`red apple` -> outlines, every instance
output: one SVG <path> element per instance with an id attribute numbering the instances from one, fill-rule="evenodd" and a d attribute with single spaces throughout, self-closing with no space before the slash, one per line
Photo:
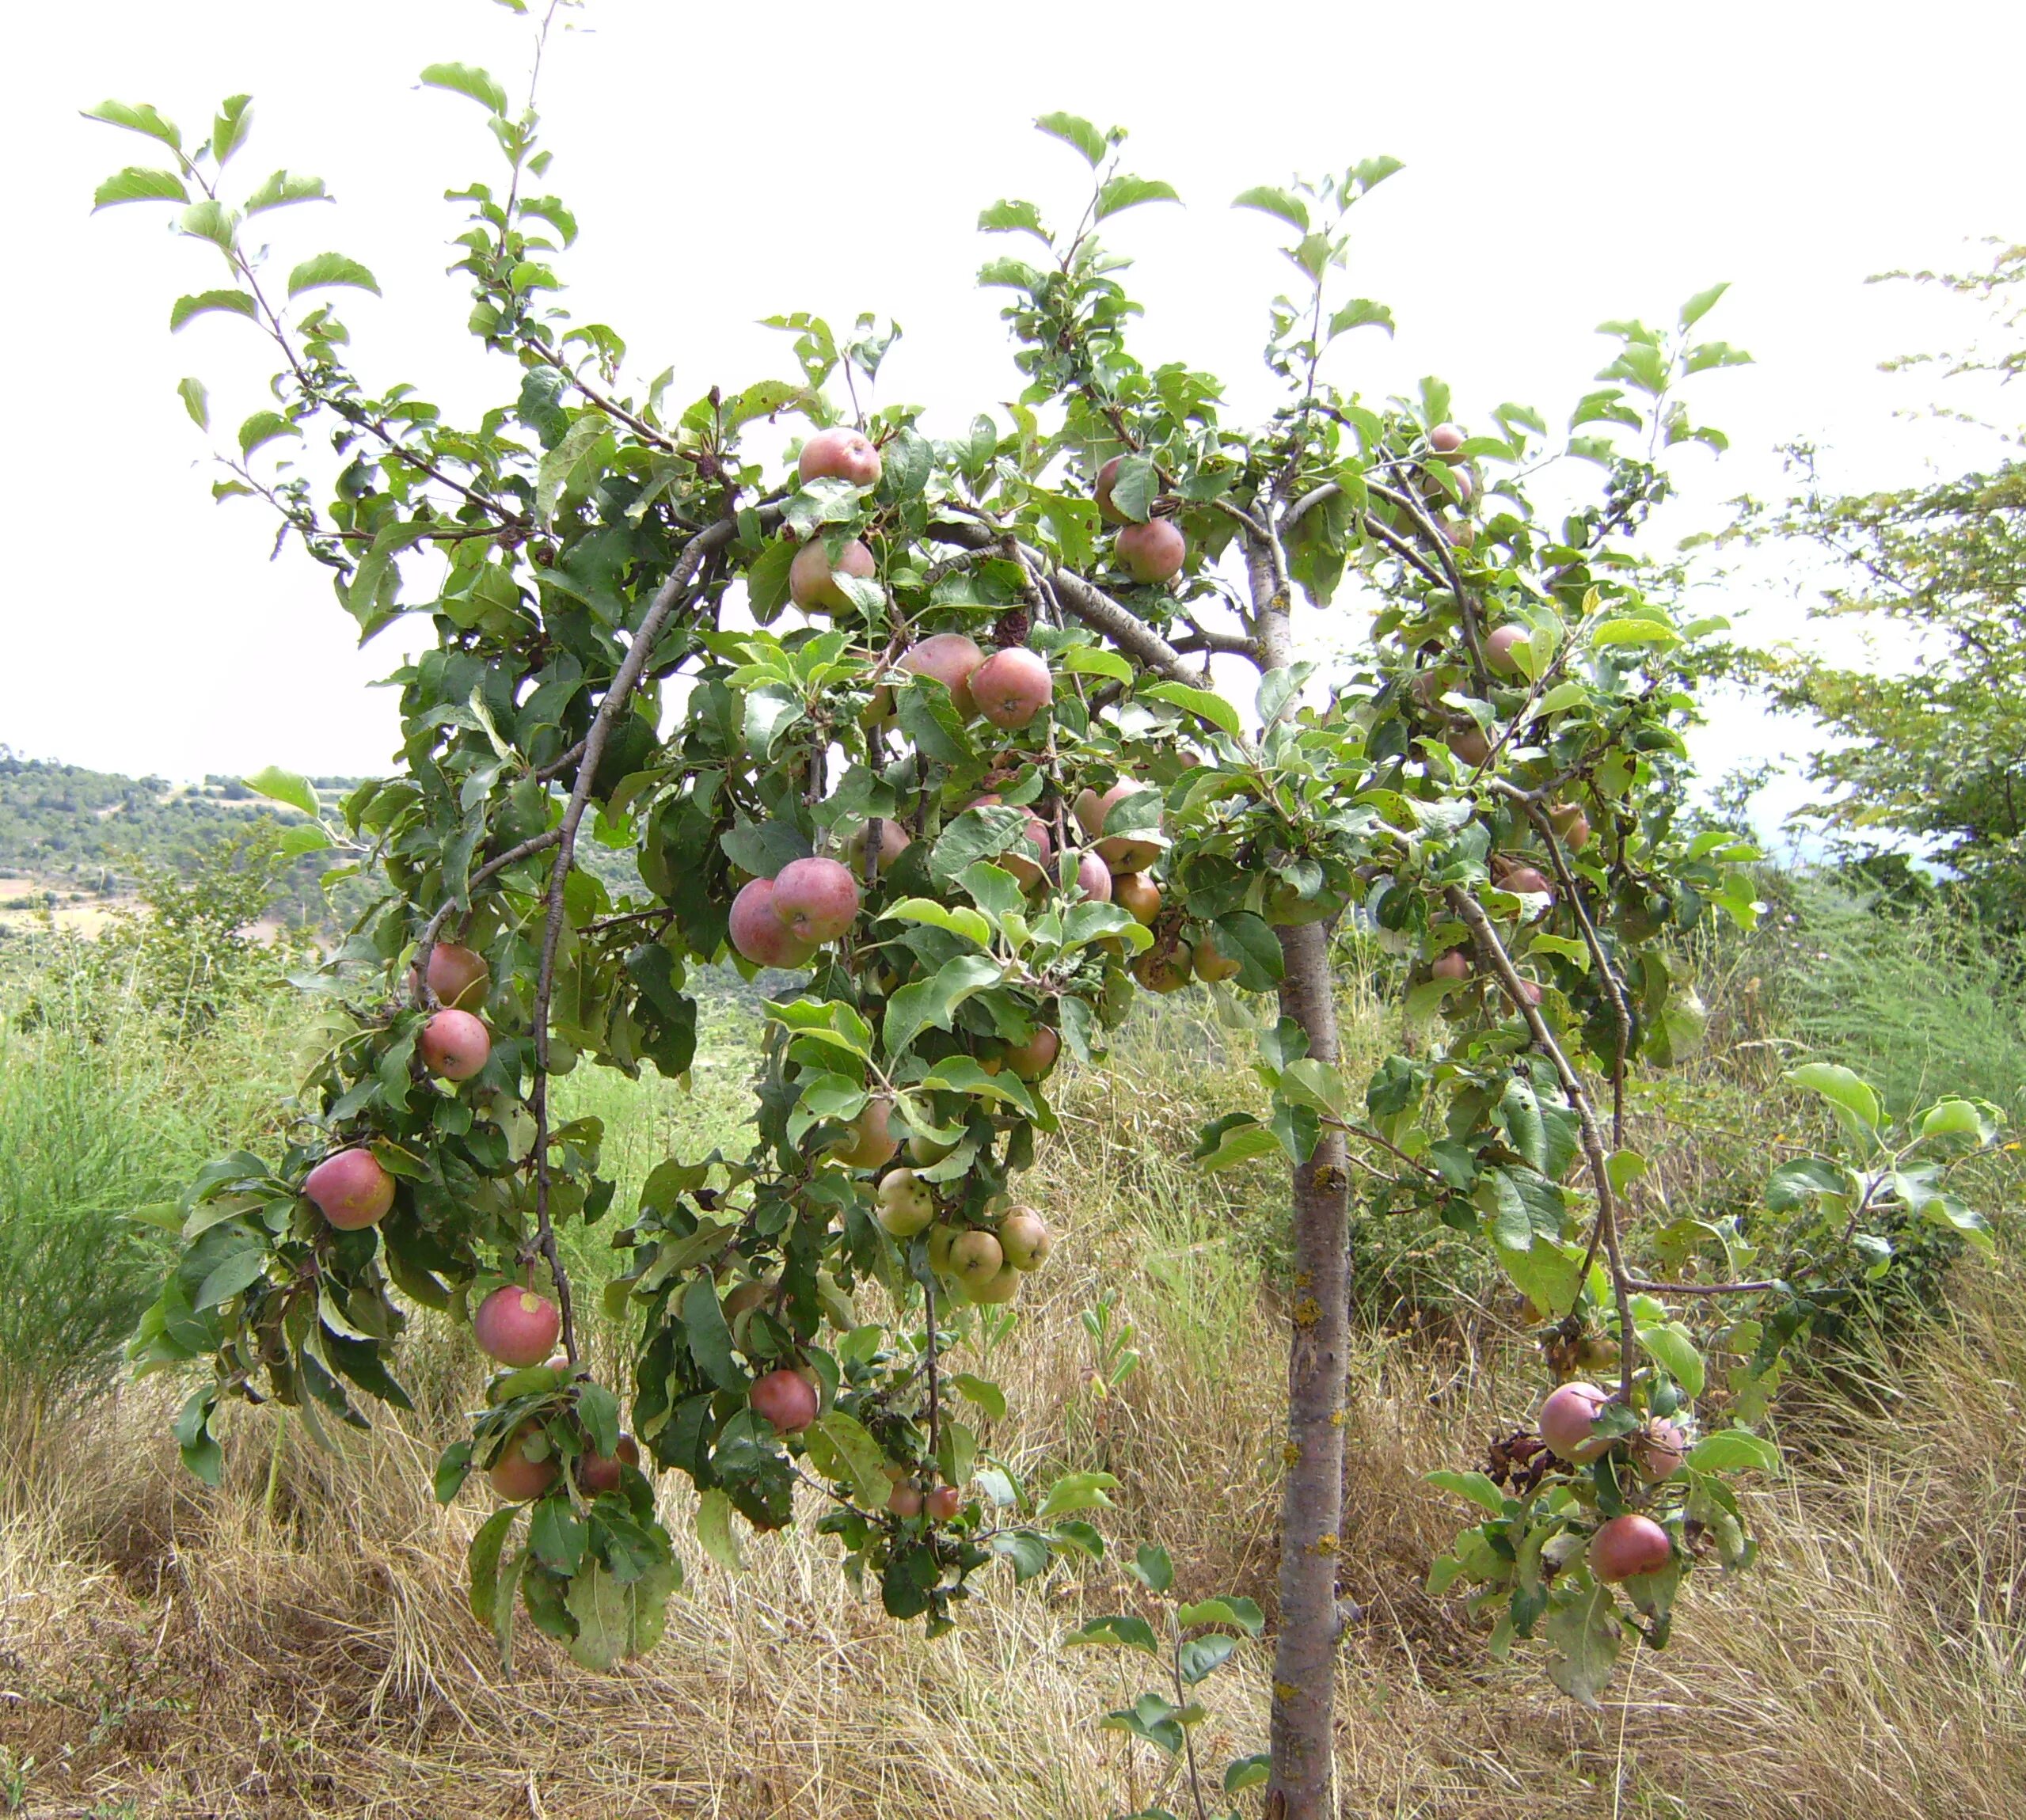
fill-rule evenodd
<path id="1" fill-rule="evenodd" d="M 879 483 L 884 464 L 878 450 L 862 432 L 838 426 L 815 432 L 803 446 L 798 462 L 798 478 L 804 483 L 821 477 L 840 478 L 854 487 L 869 488 Z"/>
<path id="2" fill-rule="evenodd" d="M 1120 561 L 1136 581 L 1146 585 L 1164 585 L 1180 573 L 1187 557 L 1185 536 L 1170 519 L 1158 519 L 1127 525 L 1118 534 L 1116 545 Z"/>
<path id="3" fill-rule="evenodd" d="M 1086 897 L 1098 902 L 1111 902 L 1113 897 L 1114 881 L 1111 870 L 1101 857 L 1093 851 L 1078 855 L 1075 883 Z"/>
<path id="4" fill-rule="evenodd" d="M 1040 1026 L 1024 1043 L 1009 1044 L 1005 1052 L 1005 1062 L 1017 1077 L 1032 1083 L 1043 1078 L 1053 1070 L 1060 1051 L 1060 1038 L 1055 1029 Z"/>
<path id="5" fill-rule="evenodd" d="M 899 1144 L 888 1127 L 892 1100 L 882 1096 L 872 1099 L 850 1126 L 850 1135 L 834 1147 L 830 1154 L 850 1168 L 861 1170 L 876 1170 L 895 1155 Z"/>
<path id="6" fill-rule="evenodd" d="M 819 1404 L 817 1392 L 808 1381 L 792 1369 L 776 1369 L 761 1377 L 752 1385 L 749 1394 L 752 1409 L 783 1434 L 797 1433 L 808 1428 L 816 1418 Z"/>
<path id="7" fill-rule="evenodd" d="M 474 1338 L 481 1350 L 499 1363 L 516 1368 L 539 1365 L 548 1357 L 560 1333 L 560 1314 L 555 1302 L 530 1289 L 507 1284 L 495 1290 L 481 1301 L 472 1320 Z"/>
<path id="8" fill-rule="evenodd" d="M 588 1451 L 580 1457 L 577 1471 L 579 1484 L 587 1495 L 618 1490 L 621 1483 L 623 1467 L 638 1467 L 640 1456 L 637 1445 L 631 1436 L 622 1432 L 618 1438 L 615 1454 L 609 1458 Z"/>
<path id="9" fill-rule="evenodd" d="M 886 1508 L 891 1513 L 904 1519 L 910 1519 L 921 1514 L 925 1507 L 924 1494 L 919 1485 L 911 1480 L 903 1480 L 893 1485 Z"/>
<path id="10" fill-rule="evenodd" d="M 1461 450 L 1466 439 L 1464 431 L 1454 423 L 1446 422 L 1434 426 L 1428 432 L 1428 444 L 1432 451 L 1445 458 L 1456 454 Z"/>
<path id="11" fill-rule="evenodd" d="M 800 548 L 789 567 L 789 591 L 793 602 L 806 611 L 842 612 L 853 610 L 855 604 L 835 581 L 838 574 L 869 581 L 876 575 L 876 563 L 869 547 L 856 538 L 846 543 L 833 561 L 823 538 L 819 534 Z"/>
<path id="12" fill-rule="evenodd" d="M 1660 1572 L 1672 1560 L 1672 1545 L 1667 1530 L 1648 1517 L 1629 1513 L 1610 1519 L 1600 1526 L 1591 1540 L 1588 1552 L 1591 1571 L 1599 1582 L 1613 1585 L 1636 1576 Z"/>
<path id="13" fill-rule="evenodd" d="M 1112 899 L 1143 925 L 1151 925 L 1160 911 L 1162 899 L 1158 884 L 1137 871 L 1120 873 L 1112 879 Z"/>
<path id="14" fill-rule="evenodd" d="M 418 1047 L 425 1066 L 433 1074 L 453 1081 L 463 1081 L 481 1072 L 489 1057 L 491 1044 L 488 1030 L 480 1019 L 467 1011 L 450 1008 L 433 1013 L 423 1028 Z"/>
<path id="15" fill-rule="evenodd" d="M 743 886 L 734 899 L 728 918 L 731 943 L 741 956 L 758 966 L 791 970 L 805 967 L 815 951 L 815 944 L 802 940 L 789 930 L 774 909 L 774 883 L 770 880 L 754 879 Z"/>
<path id="16" fill-rule="evenodd" d="M 426 971 L 427 987 L 442 1006 L 469 1009 L 483 1002 L 490 971 L 484 957 L 469 948 L 454 943 L 438 942 L 431 948 Z"/>
<path id="17" fill-rule="evenodd" d="M 999 855 L 996 863 L 1014 876 L 1024 889 L 1030 889 L 1042 880 L 1053 849 L 1046 823 L 1030 809 L 1026 811 L 1025 839 L 1033 857 L 1030 859 L 1013 853 Z M 975 797 L 969 807 L 982 807 L 1001 804 L 1002 799 L 995 792 Z"/>
<path id="18" fill-rule="evenodd" d="M 945 1485 L 936 1487 L 927 1494 L 926 1503 L 927 1514 L 934 1522 L 948 1522 L 955 1519 L 962 1509 L 963 1501 L 961 1493 L 956 1488 Z"/>
<path id="19" fill-rule="evenodd" d="M 1435 979 L 1462 981 L 1469 978 L 1473 970 L 1469 953 L 1461 948 L 1447 951 L 1438 956 L 1431 964 L 1431 971 Z"/>
<path id="20" fill-rule="evenodd" d="M 395 1191 L 395 1182 L 368 1148 L 353 1147 L 335 1153 L 316 1165 L 306 1177 L 302 1191 L 331 1225 L 340 1230 L 357 1230 L 374 1225 L 390 1210 Z"/>
<path id="21" fill-rule="evenodd" d="M 1484 645 L 1486 663 L 1490 669 L 1502 674 L 1515 675 L 1520 674 L 1520 666 L 1514 654 L 1516 648 L 1530 644 L 1530 632 L 1526 626 L 1507 624 L 1494 629 L 1485 638 Z"/>
<path id="22" fill-rule="evenodd" d="M 933 633 L 910 647 L 898 659 L 898 667 L 909 674 L 935 678 L 948 688 L 959 713 L 968 718 L 978 711 L 969 685 L 971 678 L 984 661 L 984 654 L 973 640 L 960 633 Z"/>
<path id="23" fill-rule="evenodd" d="M 1045 661 L 1036 652 L 1018 646 L 998 650 L 984 659 L 969 679 L 970 692 L 979 712 L 990 723 L 1006 730 L 1017 730 L 1029 724 L 1052 698 L 1052 676 Z"/>
<path id="24" fill-rule="evenodd" d="M 1050 1229 L 1038 1212 L 1017 1206 L 1006 1215 L 1000 1224 L 998 1239 L 1007 1262 L 1021 1272 L 1030 1272 L 1038 1268 L 1047 1255 L 1053 1239 Z"/>
<path id="25" fill-rule="evenodd" d="M 1538 1419 L 1542 1441 L 1559 1459 L 1572 1464 L 1587 1464 L 1599 1457 L 1610 1446 L 1610 1438 L 1593 1433 L 1598 1414 L 1611 1400 L 1608 1393 L 1594 1385 L 1578 1381 L 1561 1385 L 1545 1400 Z"/>
<path id="26" fill-rule="evenodd" d="M 495 1493 L 508 1502 L 525 1502 L 542 1495 L 555 1484 L 559 1476 L 559 1461 L 553 1449 L 539 1461 L 527 1459 L 524 1449 L 538 1431 L 538 1426 L 530 1423 L 522 1426 L 509 1436 L 486 1475 Z"/>
<path id="27" fill-rule="evenodd" d="M 1496 881 L 1502 889 L 1519 895 L 1553 896 L 1553 887 L 1550 881 L 1538 868 L 1527 864 L 1515 864 L 1500 868 Z"/>
<path id="28" fill-rule="evenodd" d="M 883 876 L 912 843 L 905 826 L 891 818 L 879 819 L 880 841 L 872 869 L 875 876 Z M 858 825 L 846 839 L 843 849 L 853 876 L 862 879 L 866 874 L 866 853 L 871 825 L 869 822 Z"/>
<path id="29" fill-rule="evenodd" d="M 860 890 L 850 868 L 837 861 L 821 857 L 795 860 L 783 868 L 774 881 L 772 909 L 777 919 L 797 940 L 821 944 L 841 937 L 857 918 L 861 904 Z"/>

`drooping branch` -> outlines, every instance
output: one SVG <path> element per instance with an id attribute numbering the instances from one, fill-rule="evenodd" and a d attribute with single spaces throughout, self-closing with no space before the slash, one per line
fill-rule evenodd
<path id="1" fill-rule="evenodd" d="M 1633 1327 L 1617 1222 L 1617 1200 L 1610 1180 L 1602 1130 L 1583 1083 L 1528 992 L 1484 910 L 1469 893 L 1456 885 L 1445 889 L 1444 901 L 1470 931 L 1479 952 L 1527 1025 L 1534 1047 L 1549 1061 L 1578 1119 L 1582 1145 L 1598 1201 L 1598 1233 L 1610 1269 L 1620 1325 L 1621 1399 L 1629 1405 L 1631 1400 Z"/>
<path id="2" fill-rule="evenodd" d="M 570 1283 L 559 1252 L 549 1213 L 548 1090 L 549 1069 L 549 1019 L 557 959 L 564 918 L 564 896 L 579 830 L 610 736 L 642 678 L 659 637 L 679 607 L 691 597 L 690 584 L 706 557 L 733 538 L 736 521 L 728 517 L 690 539 L 654 598 L 606 691 L 586 735 L 572 789 L 557 830 L 557 853 L 544 902 L 544 929 L 531 1017 L 535 1075 L 529 1105 L 534 1123 L 537 1246 L 549 1267 L 557 1294 L 564 1351 L 574 1364 L 577 1355 Z M 777 518 L 777 507 L 762 515 Z"/>

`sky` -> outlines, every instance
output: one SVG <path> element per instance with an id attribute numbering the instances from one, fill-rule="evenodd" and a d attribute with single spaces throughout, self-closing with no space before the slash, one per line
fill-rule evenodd
<path id="1" fill-rule="evenodd" d="M 787 343 L 758 318 L 804 307 L 842 324 L 871 309 L 903 325 L 880 395 L 920 402 L 946 432 L 1017 391 L 996 294 L 976 290 L 978 209 L 1004 195 L 1030 197 L 1057 216 L 1081 206 L 1081 164 L 1030 123 L 1059 108 L 1131 129 L 1127 168 L 1174 184 L 1185 202 L 1117 217 L 1108 240 L 1135 260 L 1144 359 L 1184 359 L 1225 376 L 1231 416 L 1265 401 L 1264 304 L 1288 282 L 1269 218 L 1228 207 L 1238 190 L 1389 153 L 1407 167 L 1358 207 L 1349 290 L 1391 306 L 1397 336 L 1360 330 L 1333 355 L 1337 383 L 1382 397 L 1442 374 L 1465 423 L 1513 398 L 1561 419 L 1609 354 L 1595 325 L 1629 314 L 1666 321 L 1686 296 L 1721 279 L 1733 288 L 1702 327 L 1757 359 L 1705 382 L 1700 408 L 1732 436 L 1731 455 L 1686 454 L 1671 534 L 1720 524 L 1733 496 L 1778 487 L 1780 443 L 1815 439 L 1844 484 L 1885 484 L 1989 456 L 1983 439 L 1904 416 L 1933 397 L 1931 381 L 1880 374 L 1881 358 L 1967 339 L 1973 313 L 1915 287 L 1864 283 L 1883 268 L 1976 263 L 1982 236 L 2024 234 L 2014 87 L 2026 46 L 2026 8 L 1930 0 L 1917 21 L 1880 6 L 1449 3 L 1439 12 L 1353 0 L 1235 12 L 1036 1 L 1007 10 L 894 3 L 707 8 L 648 0 L 592 0 L 552 42 L 540 98 L 555 190 L 580 218 L 564 303 L 625 333 L 637 381 L 674 366 L 671 399 L 792 371 Z M 359 369 L 372 385 L 412 378 L 450 408 L 490 401 L 500 385 L 467 338 L 446 190 L 496 173 L 479 108 L 415 82 L 424 63 L 462 59 L 525 93 L 529 28 L 489 0 L 72 0 L 11 21 L 7 110 L 25 154 L 10 200 L 16 275 L 0 296 L 16 430 L 0 446 L 18 534 L 0 590 L 0 743 L 25 755 L 182 778 L 279 765 L 314 775 L 382 769 L 395 741 L 394 701 L 371 686 L 400 656 L 398 630 L 360 651 L 325 577 L 249 503 L 211 503 L 212 448 L 175 395 L 185 374 L 203 379 L 222 429 L 261 405 L 266 369 L 247 324 L 216 315 L 168 333 L 169 301 L 225 279 L 215 251 L 170 236 L 164 207 L 90 210 L 94 184 L 125 163 L 152 161 L 149 142 L 78 117 L 103 97 L 152 102 L 197 140 L 222 94 L 251 92 L 256 124 L 232 169 L 248 184 L 279 165 L 322 176 L 338 203 L 269 214 L 276 265 L 336 249 L 374 269 L 384 297 L 343 294 Z M 1697 742 L 1706 773 L 1807 742 L 1732 701 Z M 1791 588 L 1716 588 L 1710 607 L 1807 636 Z"/>

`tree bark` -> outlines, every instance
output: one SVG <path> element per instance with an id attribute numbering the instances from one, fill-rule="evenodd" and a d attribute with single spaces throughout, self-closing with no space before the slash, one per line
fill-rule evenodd
<path id="1" fill-rule="evenodd" d="M 1347 1175 L 1344 1134 L 1326 1127 L 1313 1155 L 1291 1171 L 1293 1262 L 1288 1369 L 1288 1414 L 1279 1547 L 1279 1611 L 1270 1720 L 1270 1773 L 1265 1811 L 1270 1820 L 1331 1820 L 1334 1814 L 1334 1693 L 1339 1632 L 1338 1595 L 1348 1330 Z M 1279 929 L 1285 973 L 1279 993 L 1281 1010 L 1305 1032 L 1311 1057 L 1333 1068 L 1341 1058 L 1327 925 L 1319 921 Z M 1291 600 L 1277 551 L 1252 535 L 1245 543 L 1260 668 L 1271 671 L 1293 663 Z"/>
<path id="2" fill-rule="evenodd" d="M 1339 1631 L 1337 1586 L 1344 1441 L 1344 1396 L 1348 1340 L 1347 1179 L 1344 1134 L 1327 1127 L 1311 1158 L 1292 1171 L 1294 1274 L 1288 1368 L 1288 1424 L 1283 1494 L 1279 1582 L 1279 1609 L 1271 1711 L 1268 1813 L 1285 1820 L 1325 1820 L 1333 1813 L 1334 1682 Z M 1282 1010 L 1308 1035 L 1310 1056 L 1333 1066 L 1340 1061 L 1339 1035 L 1325 925 L 1313 922 L 1279 931 L 1286 971 L 1279 993 Z"/>

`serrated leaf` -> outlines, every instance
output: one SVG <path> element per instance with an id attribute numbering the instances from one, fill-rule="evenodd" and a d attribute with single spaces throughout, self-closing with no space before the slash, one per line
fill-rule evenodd
<path id="1" fill-rule="evenodd" d="M 317 792 L 305 777 L 271 766 L 241 781 L 259 795 L 298 809 L 313 818 L 321 814 Z"/>
<path id="2" fill-rule="evenodd" d="M 215 120 L 211 141 L 212 154 L 219 165 L 222 167 L 245 141 L 252 125 L 251 96 L 241 93 L 223 100 Z"/>
<path id="3" fill-rule="evenodd" d="M 1101 164 L 1108 149 L 1108 140 L 1090 122 L 1066 112 L 1056 112 L 1039 116 L 1034 123 L 1038 130 L 1062 140 L 1078 150 L 1093 169 Z"/>
<path id="4" fill-rule="evenodd" d="M 1328 325 L 1328 337 L 1332 340 L 1356 328 L 1369 325 L 1382 327 L 1390 337 L 1395 332 L 1395 323 L 1389 307 L 1371 299 L 1358 298 L 1349 301 L 1332 313 Z"/>
<path id="5" fill-rule="evenodd" d="M 1172 186 L 1163 181 L 1121 174 L 1104 184 L 1100 192 L 1095 210 L 1095 219 L 1101 220 L 1145 203 L 1165 200 L 1179 203 L 1180 199 Z"/>
<path id="6" fill-rule="evenodd" d="M 253 319 L 257 311 L 253 296 L 234 289 L 211 291 L 179 298 L 172 306 L 170 328 L 173 332 L 179 330 L 190 320 L 201 313 L 222 310 Z"/>
<path id="7" fill-rule="evenodd" d="M 208 428 L 208 412 L 207 393 L 202 382 L 193 377 L 185 377 L 178 382 L 177 390 L 192 420 L 201 428 Z"/>
<path id="8" fill-rule="evenodd" d="M 1875 1091 L 1849 1068 L 1835 1064 L 1813 1062 L 1790 1070 L 1786 1077 L 1796 1085 L 1811 1089 L 1868 1130 L 1875 1130 L 1879 1125 L 1882 1111 Z"/>
<path id="9" fill-rule="evenodd" d="M 181 144 L 180 131 L 173 123 L 158 114 L 150 104 L 131 104 L 109 100 L 91 109 L 82 110 L 85 117 L 140 133 L 180 150 Z"/>
<path id="10" fill-rule="evenodd" d="M 287 419 L 274 411 L 263 411 L 253 414 L 241 425 L 237 436 L 243 457 L 266 443 L 285 436 L 300 436 L 301 431 Z"/>
<path id="11" fill-rule="evenodd" d="M 179 230 L 188 237 L 205 238 L 230 257 L 235 239 L 234 222 L 230 214 L 219 202 L 206 197 L 185 208 L 178 220 Z"/>
<path id="12" fill-rule="evenodd" d="M 499 1562 L 506 1541 L 522 1509 L 519 1505 L 509 1504 L 491 1515 L 474 1535 L 467 1553 L 468 1605 L 479 1623 L 490 1628 L 494 1621 Z"/>
<path id="13" fill-rule="evenodd" d="M 1670 1322 L 1655 1326 L 1642 1326 L 1636 1329 L 1640 1346 L 1674 1378 L 1691 1400 L 1701 1396 L 1705 1387 L 1706 1374 L 1704 1361 L 1690 1332 L 1679 1322 Z"/>
<path id="14" fill-rule="evenodd" d="M 1685 329 L 1692 326 L 1710 310 L 1730 287 L 1729 281 L 1724 281 L 1694 294 L 1682 306 L 1678 318 L 1680 326 Z"/>
<path id="15" fill-rule="evenodd" d="M 1221 1595 L 1196 1603 L 1184 1603 L 1176 1609 L 1176 1617 L 1178 1626 L 1184 1630 L 1201 1625 L 1230 1624 L 1255 1639 L 1263 1634 L 1264 1616 L 1256 1602 L 1245 1597 Z"/>
<path id="16" fill-rule="evenodd" d="M 1161 1652 L 1159 1642 L 1148 1622 L 1137 1617 L 1116 1615 L 1093 1618 L 1063 1636 L 1061 1642 L 1063 1647 L 1098 1644 L 1131 1648 L 1157 1658 Z"/>
<path id="17" fill-rule="evenodd" d="M 1140 690 L 1140 697 L 1165 701 L 1182 709 L 1235 738 L 1241 737 L 1242 728 L 1237 709 L 1226 699 L 1215 693 L 1176 682 L 1162 682 Z"/>
<path id="18" fill-rule="evenodd" d="M 1086 1508 L 1109 1507 L 1111 1502 L 1106 1493 L 1118 1488 L 1119 1480 L 1112 1474 L 1097 1471 L 1082 1471 L 1065 1474 L 1051 1487 L 1037 1514 L 1037 1521 L 1046 1522 L 1056 1516 Z"/>
<path id="19" fill-rule="evenodd" d="M 1423 1474 L 1424 1482 L 1463 1498 L 1480 1506 L 1496 1518 L 1505 1516 L 1507 1499 L 1504 1492 L 1484 1472 L 1478 1471 L 1460 1471 L 1444 1469 Z"/>
<path id="20" fill-rule="evenodd" d="M 1248 188 L 1233 199 L 1232 207 L 1264 211 L 1279 218 L 1306 234 L 1310 222 L 1306 205 L 1300 197 L 1288 191 L 1272 186 L 1261 185 Z"/>
<path id="21" fill-rule="evenodd" d="M 728 1493 L 714 1487 L 699 1493 L 695 1524 L 699 1541 L 708 1557 L 728 1573 L 743 1571 L 743 1564 L 732 1522 L 732 1507 Z"/>
<path id="22" fill-rule="evenodd" d="M 1700 1440 L 1686 1457 L 1686 1464 L 1695 1471 L 1718 1472 L 1749 1470 L 1773 1472 L 1777 1471 L 1781 1460 L 1778 1450 L 1772 1442 L 1740 1428 L 1735 1427 L 1718 1431 Z"/>
<path id="23" fill-rule="evenodd" d="M 958 1392 L 980 1408 L 993 1420 L 1004 1419 L 1007 1407 L 1004 1393 L 998 1385 L 968 1374 L 958 1374 L 948 1380 Z"/>
<path id="24" fill-rule="evenodd" d="M 275 171 L 249 196 L 243 204 L 243 212 L 248 216 L 263 211 L 307 201 L 329 199 L 321 177 L 295 175 L 284 169 Z"/>
<path id="25" fill-rule="evenodd" d="M 850 1415 L 834 1410 L 819 1417 L 803 1434 L 812 1464 L 827 1479 L 850 1484 L 859 1502 L 871 1509 L 883 1507 L 892 1488 L 884 1472 L 885 1452 L 862 1424 Z"/>
<path id="26" fill-rule="evenodd" d="M 93 193 L 93 212 L 105 207 L 142 200 L 171 200 L 188 203 L 188 192 L 180 177 L 168 170 L 129 165 L 101 184 Z"/>
<path id="27" fill-rule="evenodd" d="M 484 106 L 492 114 L 504 119 L 509 106 L 504 89 L 485 70 L 459 63 L 435 63 L 421 70 L 419 79 L 422 85 L 462 94 Z"/>
<path id="28" fill-rule="evenodd" d="M 1052 244 L 1052 236 L 1043 224 L 1037 206 L 1028 201 L 1002 199 L 980 212 L 977 224 L 980 231 L 1002 232 L 1014 231 L 1026 233 L 1047 244 Z"/>
<path id="29" fill-rule="evenodd" d="M 311 288 L 344 286 L 363 289 L 377 295 L 380 294 L 377 280 L 364 265 L 336 253 L 325 253 L 299 264 L 291 272 L 287 293 L 291 298 Z"/>

